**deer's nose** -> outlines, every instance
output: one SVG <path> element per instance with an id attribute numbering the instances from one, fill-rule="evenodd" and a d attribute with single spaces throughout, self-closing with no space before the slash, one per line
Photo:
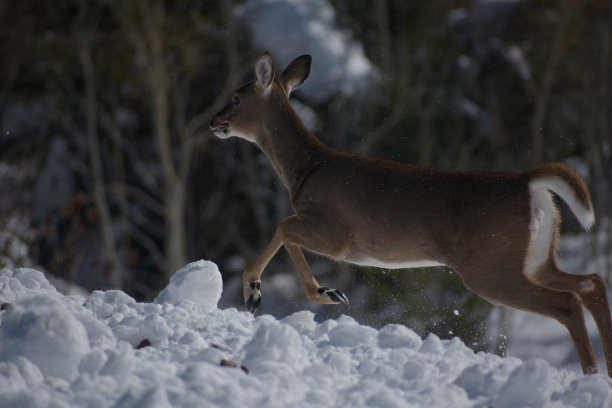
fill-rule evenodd
<path id="1" fill-rule="evenodd" d="M 209 124 L 211 130 L 214 131 L 223 131 L 229 127 L 229 123 L 223 120 L 215 119 L 217 118 L 213 115 L 210 119 Z"/>

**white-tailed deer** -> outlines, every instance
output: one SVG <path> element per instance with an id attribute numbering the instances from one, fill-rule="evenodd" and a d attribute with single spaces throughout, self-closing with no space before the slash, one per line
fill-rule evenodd
<path id="1" fill-rule="evenodd" d="M 338 260 L 355 264 L 388 268 L 403 268 L 445 265 L 455 270 L 472 291 L 490 302 L 545 315 L 556 319 L 569 330 L 585 373 L 595 373 L 597 366 L 584 321 L 582 304 L 592 313 L 599 329 L 609 373 L 612 377 L 612 324 L 606 287 L 602 276 L 567 274 L 557 266 L 555 249 L 559 234 L 559 213 L 553 201 L 552 191 L 564 200 L 586 230 L 595 222 L 589 193 L 584 183 L 570 168 L 558 163 L 547 164 L 519 173 L 460 172 L 418 167 L 335 150 L 316 139 L 304 126 L 290 105 L 289 94 L 305 82 L 310 70 L 311 57 L 307 55 L 295 59 L 276 80 L 272 56 L 265 52 L 255 62 L 255 80 L 236 90 L 229 104 L 210 119 L 210 126 L 215 135 L 221 138 L 237 136 L 256 143 L 269 158 L 289 193 L 294 214 L 281 223 L 269 244 L 246 269 L 243 276 L 243 293 L 248 309 L 254 313 L 261 300 L 260 288 L 262 271 L 280 247 L 284 245 L 296 266 L 308 298 L 315 303 L 349 303 L 342 291 L 322 286 L 314 279 L 301 248 Z"/>

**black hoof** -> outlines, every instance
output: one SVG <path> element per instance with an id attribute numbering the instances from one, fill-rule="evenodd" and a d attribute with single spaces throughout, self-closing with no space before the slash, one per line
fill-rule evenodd
<path id="1" fill-rule="evenodd" d="M 255 314 L 255 312 L 259 306 L 261 302 L 261 296 L 259 295 L 250 295 L 247 300 L 246 302 L 246 306 L 249 311 L 253 314 Z"/>
<path id="2" fill-rule="evenodd" d="M 342 303 L 348 305 L 349 301 L 347 297 L 340 290 L 336 289 L 330 289 L 326 287 L 322 287 L 317 290 L 319 296 L 327 296 L 334 304 L 338 304 Z"/>
<path id="3" fill-rule="evenodd" d="M 247 308 L 250 312 L 254 314 L 256 310 L 259 306 L 261 302 L 261 293 L 260 291 L 261 283 L 258 279 L 257 281 L 247 282 L 244 288 L 244 295 L 246 299 L 245 303 Z"/>

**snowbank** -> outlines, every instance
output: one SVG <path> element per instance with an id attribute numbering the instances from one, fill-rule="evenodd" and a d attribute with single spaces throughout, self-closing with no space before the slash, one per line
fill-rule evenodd
<path id="1" fill-rule="evenodd" d="M 358 324 L 353 318 L 346 316 L 320 323 L 315 322 L 313 313 L 306 311 L 297 312 L 280 321 L 268 315 L 256 317 L 235 309 L 220 310 L 215 307 L 223 286 L 216 264 L 202 261 L 188 265 L 178 272 L 154 303 L 138 303 L 121 291 L 95 292 L 86 298 L 60 295 L 40 272 L 29 269 L 0 270 L 0 407 L 86 406 L 91 407 L 228 407 L 275 406 L 476 407 L 564 406 L 599 407 L 612 405 L 612 381 L 600 374 L 587 377 L 579 373 L 555 369 L 542 360 L 523 361 L 484 353 L 475 353 L 458 339 L 443 341 L 431 334 L 424 340 L 403 325 L 388 325 L 379 330 Z"/>

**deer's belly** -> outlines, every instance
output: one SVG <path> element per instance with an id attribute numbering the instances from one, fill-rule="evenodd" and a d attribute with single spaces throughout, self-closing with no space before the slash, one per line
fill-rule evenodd
<path id="1" fill-rule="evenodd" d="M 397 269 L 418 268 L 429 267 L 442 266 L 444 265 L 436 261 L 428 260 L 424 260 L 402 261 L 396 262 L 382 261 L 374 258 L 362 257 L 363 258 L 352 259 L 346 258 L 342 260 L 350 263 L 359 265 L 364 266 L 376 267 L 386 269 Z"/>

